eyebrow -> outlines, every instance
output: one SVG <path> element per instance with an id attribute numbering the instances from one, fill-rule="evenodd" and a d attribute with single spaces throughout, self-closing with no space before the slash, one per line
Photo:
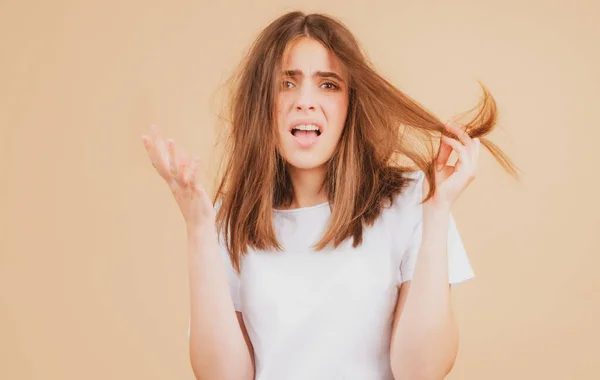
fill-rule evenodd
<path id="1" fill-rule="evenodd" d="M 344 83 L 344 81 L 341 77 L 341 76 L 334 72 L 326 71 L 317 71 L 313 73 L 313 77 L 328 78 L 333 78 L 343 83 Z M 301 70 L 297 69 L 293 69 L 291 70 L 285 70 L 283 73 L 285 76 L 290 77 L 304 76 L 304 74 Z"/>

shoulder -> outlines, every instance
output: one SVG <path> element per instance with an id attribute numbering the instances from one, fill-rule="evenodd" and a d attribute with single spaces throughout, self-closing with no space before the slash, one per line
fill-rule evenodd
<path id="1" fill-rule="evenodd" d="M 425 178 L 424 171 L 418 170 L 416 171 L 408 172 L 404 173 L 404 176 L 408 181 L 405 187 L 398 194 L 394 195 L 391 209 L 399 211 L 408 207 L 418 206 L 423 198 L 423 185 Z"/>
<path id="2" fill-rule="evenodd" d="M 408 181 L 401 191 L 393 195 L 391 204 L 388 203 L 384 209 L 382 215 L 386 221 L 395 225 L 409 221 L 411 224 L 418 220 L 421 214 L 422 188 L 425 176 L 423 172 L 419 170 L 417 171 L 405 172 L 403 175 Z"/>

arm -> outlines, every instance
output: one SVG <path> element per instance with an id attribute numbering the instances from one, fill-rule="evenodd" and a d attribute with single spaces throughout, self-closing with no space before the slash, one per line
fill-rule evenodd
<path id="1" fill-rule="evenodd" d="M 403 283 L 400 289 L 394 321 L 391 345 L 391 364 L 394 375 L 397 380 L 407 379 L 414 380 L 426 379 L 431 380 L 443 379 L 451 369 L 454 363 L 458 349 L 458 330 L 452 311 L 448 281 L 447 241 L 450 214 L 449 209 L 436 208 L 425 203 L 423 210 L 423 235 L 415 269 L 413 280 Z"/>
<path id="2" fill-rule="evenodd" d="M 220 254 L 220 247 L 215 226 L 215 210 L 203 186 L 197 181 L 196 174 L 199 160 L 197 156 L 192 158 L 183 149 L 176 147 L 172 139 L 164 141 L 157 127 L 152 125 L 150 135 L 143 135 L 142 140 L 153 166 L 168 185 L 186 222 L 188 242 L 188 252 L 191 306 L 190 317 L 190 339 L 189 346 L 192 369 L 197 378 L 204 380 L 249 380 L 255 378 L 249 340 L 242 322 L 238 323 L 228 286 L 226 269 Z"/>
<path id="3" fill-rule="evenodd" d="M 236 313 L 229 292 L 224 265 L 219 253 L 219 247 L 214 226 L 204 228 L 196 228 L 188 231 L 188 251 L 190 274 L 190 295 L 191 299 L 190 322 L 190 357 L 192 368 L 196 378 L 204 380 L 218 379 L 247 380 L 254 379 L 254 369 L 250 342 L 245 331 L 241 314 Z"/>
<path id="4" fill-rule="evenodd" d="M 406 282 L 401 286 L 393 328 L 390 350 L 390 362 L 396 380 L 442 380 L 452 368 L 458 351 L 458 330 L 451 306 L 448 272 L 448 232 L 451 216 L 450 212 L 451 206 L 466 187 L 474 180 L 479 152 L 480 143 L 478 139 L 473 139 L 461 128 L 455 125 L 445 125 L 449 133 L 456 136 L 458 140 L 442 135 L 440 149 L 434 163 L 436 168 L 432 178 L 435 182 L 435 191 L 431 198 L 422 205 L 422 235 L 412 280 Z M 454 166 L 446 165 L 453 150 L 457 153 L 458 159 Z M 424 180 L 422 189 L 424 198 L 429 192 L 429 183 Z"/>

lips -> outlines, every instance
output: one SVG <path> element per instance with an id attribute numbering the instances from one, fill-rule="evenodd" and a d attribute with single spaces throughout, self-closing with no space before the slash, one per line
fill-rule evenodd
<path id="1" fill-rule="evenodd" d="M 295 129 L 299 126 L 304 125 L 312 125 L 316 126 L 319 130 L 319 135 L 323 133 L 324 129 L 323 124 L 320 122 L 316 120 L 312 119 L 299 119 L 290 124 L 289 129 L 288 127 L 289 132 L 293 134 L 294 130 Z"/>
<path id="2" fill-rule="evenodd" d="M 291 123 L 288 129 L 290 133 L 293 137 L 292 138 L 298 147 L 305 149 L 313 147 L 319 140 L 324 131 L 323 124 L 317 120 L 313 119 L 298 119 Z M 314 130 L 314 128 L 308 128 L 311 130 L 304 130 L 298 128 L 305 128 L 305 126 L 317 127 L 318 131 Z"/>
<path id="3" fill-rule="evenodd" d="M 293 130 L 292 128 L 291 134 L 295 136 L 300 133 L 316 133 L 318 137 L 319 136 L 321 135 L 321 131 L 319 130 L 310 129 L 306 130 L 294 128 Z"/>

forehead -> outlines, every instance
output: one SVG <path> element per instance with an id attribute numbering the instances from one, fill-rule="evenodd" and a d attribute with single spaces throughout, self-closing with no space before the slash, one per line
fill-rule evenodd
<path id="1" fill-rule="evenodd" d="M 293 69 L 298 69 L 308 73 L 316 71 L 332 71 L 343 75 L 343 69 L 342 64 L 338 58 L 328 49 L 319 42 L 312 38 L 306 37 L 302 37 L 292 42 L 291 42 L 283 57 L 282 62 L 284 70 Z"/>

